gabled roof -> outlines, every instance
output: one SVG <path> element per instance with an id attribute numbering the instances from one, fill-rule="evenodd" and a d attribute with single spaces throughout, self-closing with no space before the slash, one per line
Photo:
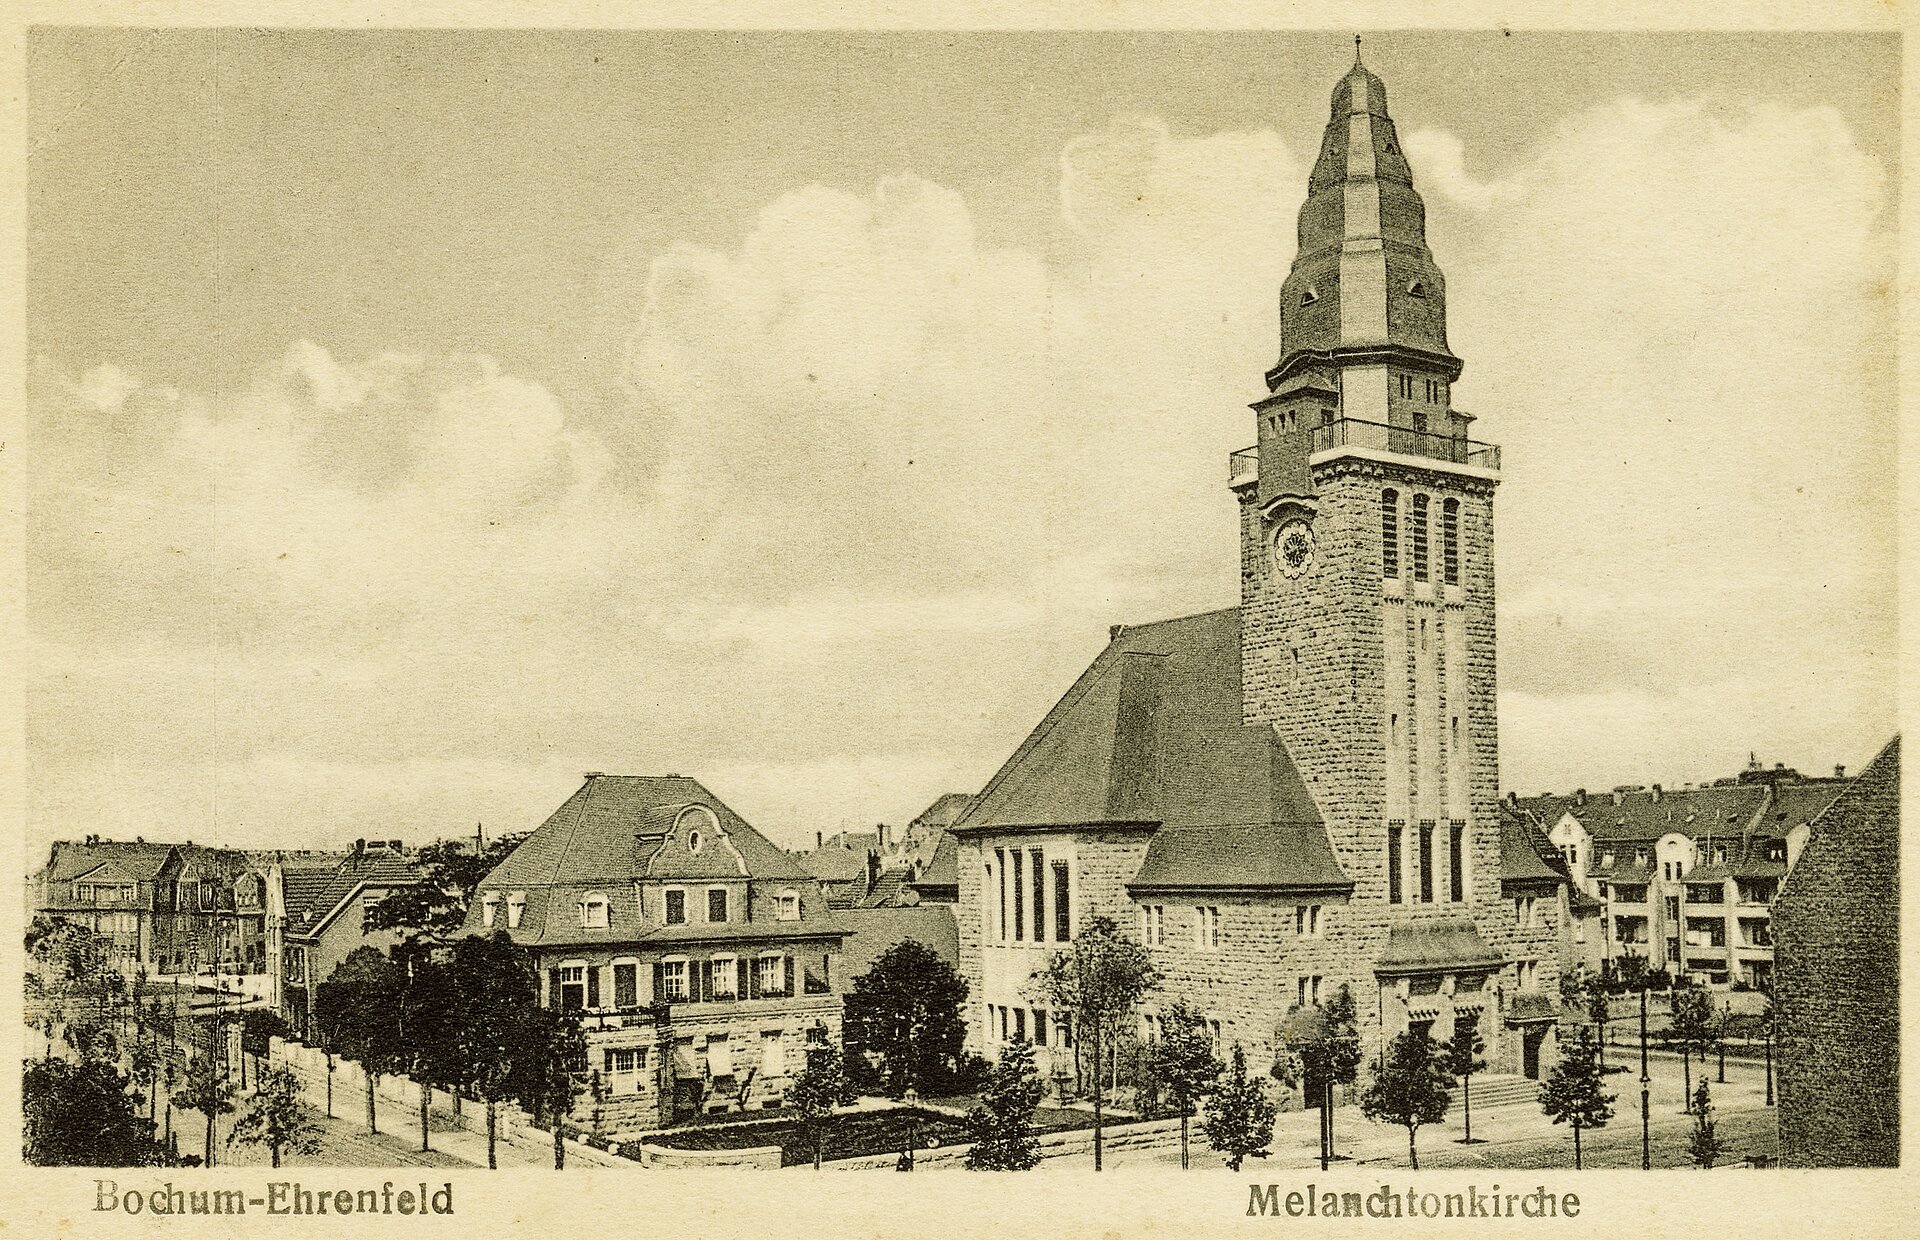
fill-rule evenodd
<path id="1" fill-rule="evenodd" d="M 814 877 L 822 881 L 837 882 L 864 881 L 867 871 L 867 853 L 830 844 L 798 856 L 797 862 Z"/>
<path id="2" fill-rule="evenodd" d="M 346 903 L 365 888 L 387 888 L 417 885 L 422 879 L 421 873 L 410 864 L 393 856 L 350 856 L 337 867 L 327 872 L 301 871 L 283 875 L 282 883 L 287 919 L 286 933 L 293 938 L 309 937 L 320 933 Z"/>
<path id="3" fill-rule="evenodd" d="M 902 898 L 908 892 L 907 883 L 908 869 L 903 865 L 882 871 L 872 886 L 859 902 L 859 907 L 867 909 L 887 907 L 898 907 L 910 902 Z"/>
<path id="4" fill-rule="evenodd" d="M 1509 812 L 1503 806 L 1500 814 L 1502 875 L 1503 881 L 1571 882 L 1570 876 L 1565 869 L 1563 861 L 1544 832 L 1525 819 Z"/>
<path id="5" fill-rule="evenodd" d="M 176 850 L 174 845 L 160 843 L 103 841 L 89 843 L 78 841 L 56 841 L 43 877 L 50 882 L 68 882 L 106 864 L 111 864 L 137 882 L 152 881 Z"/>
<path id="6" fill-rule="evenodd" d="M 699 805 L 711 810 L 753 879 L 806 879 L 812 876 L 794 857 L 775 846 L 694 779 L 680 776 L 633 776 L 595 775 L 590 778 L 486 878 L 484 887 L 529 888 L 559 884 L 607 884 L 657 876 L 650 867 L 682 808 Z M 684 873 L 675 865 L 671 877 L 741 877 L 726 849 L 714 849 L 712 875 Z"/>
<path id="7" fill-rule="evenodd" d="M 932 856 L 925 868 L 916 878 L 914 886 L 919 887 L 958 887 L 958 843 L 951 833 L 942 831 Z"/>
<path id="8" fill-rule="evenodd" d="M 912 821 L 912 825 L 943 829 L 952 826 L 970 806 L 974 799 L 973 793 L 949 792 L 941 795 L 925 810 Z"/>
<path id="9" fill-rule="evenodd" d="M 1845 791 L 1848 782 L 1835 780 L 1822 780 L 1803 784 L 1783 784 L 1778 787 L 1774 801 L 1755 825 L 1755 835 L 1784 836 L 1795 827 L 1813 821 Z"/>
<path id="10" fill-rule="evenodd" d="M 1710 833 L 1717 838 L 1737 837 L 1753 825 L 1766 799 L 1766 786 L 1751 784 L 1662 791 L 1657 797 L 1650 790 L 1622 793 L 1616 805 L 1613 792 L 1590 793 L 1583 803 L 1576 796 L 1549 796 L 1520 799 L 1519 805 L 1549 828 L 1570 813 L 1596 841 L 1654 841 L 1671 831 L 1701 839 Z"/>

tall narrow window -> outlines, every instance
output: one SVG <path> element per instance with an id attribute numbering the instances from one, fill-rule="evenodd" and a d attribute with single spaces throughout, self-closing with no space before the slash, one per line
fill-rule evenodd
<path id="1" fill-rule="evenodd" d="M 1012 936 L 1015 942 L 1025 939 L 1024 860 L 1023 850 L 1015 849 L 1010 852 L 1012 869 L 1011 882 L 1013 906 L 1013 919 Z"/>
<path id="2" fill-rule="evenodd" d="M 1068 942 L 1071 938 L 1070 872 L 1067 863 L 1055 861 L 1052 865 L 1053 881 L 1053 902 L 1054 936 L 1056 942 Z"/>
<path id="3" fill-rule="evenodd" d="M 1428 546 L 1428 496 L 1416 493 L 1412 498 L 1410 513 L 1413 569 L 1415 581 L 1429 581 Z"/>
<path id="4" fill-rule="evenodd" d="M 1399 551 L 1399 496 L 1395 489 L 1387 489 L 1382 492 L 1381 504 L 1382 522 L 1382 554 L 1383 576 L 1387 578 L 1398 578 L 1400 574 Z"/>
<path id="5" fill-rule="evenodd" d="M 1389 902 L 1393 904 L 1401 903 L 1403 899 L 1403 839 L 1404 829 L 1401 824 L 1395 823 L 1388 827 L 1387 850 Z"/>
<path id="6" fill-rule="evenodd" d="M 1009 924 L 1007 913 L 1007 865 L 1005 849 L 996 849 L 998 880 L 998 901 L 999 917 L 998 921 L 999 939 L 1003 942 L 1007 940 Z"/>
<path id="7" fill-rule="evenodd" d="M 1419 869 L 1419 898 L 1422 903 L 1434 902 L 1434 823 L 1429 820 L 1423 820 L 1418 827 Z"/>
<path id="8" fill-rule="evenodd" d="M 1455 499 L 1449 498 L 1444 501 L 1442 522 L 1443 542 L 1443 578 L 1446 585 L 1457 585 L 1459 581 L 1459 502 Z"/>
<path id="9" fill-rule="evenodd" d="M 1030 855 L 1032 894 L 1032 925 L 1034 942 L 1044 942 L 1046 938 L 1046 921 L 1044 913 L 1046 888 L 1046 874 L 1043 851 L 1033 850 Z"/>
<path id="10" fill-rule="evenodd" d="M 1449 861 L 1450 897 L 1453 902 L 1462 902 L 1466 900 L 1464 871 L 1465 859 L 1465 824 L 1455 820 L 1450 824 L 1448 853 Z"/>

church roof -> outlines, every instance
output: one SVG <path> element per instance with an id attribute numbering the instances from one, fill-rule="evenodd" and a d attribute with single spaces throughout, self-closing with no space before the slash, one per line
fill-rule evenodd
<path id="1" fill-rule="evenodd" d="M 1116 630 L 1105 648 L 995 775 L 954 829 L 959 834 L 1027 827 L 1131 826 L 1158 830 L 1136 883 L 1211 887 L 1348 886 L 1328 846 L 1318 809 L 1278 735 L 1269 724 L 1243 725 L 1238 610 L 1224 610 Z"/>
<path id="2" fill-rule="evenodd" d="M 1377 975 L 1394 975 L 1449 970 L 1499 967 L 1505 962 L 1501 954 L 1481 937 L 1473 921 L 1465 917 L 1448 917 L 1390 926 L 1387 941 L 1372 967 Z"/>

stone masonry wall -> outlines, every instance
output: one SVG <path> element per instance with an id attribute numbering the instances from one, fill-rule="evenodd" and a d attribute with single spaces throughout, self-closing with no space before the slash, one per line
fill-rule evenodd
<path id="1" fill-rule="evenodd" d="M 1797 1166 L 1896 1166 L 1899 1162 L 1900 1049 L 1899 1040 L 1899 741 L 1894 741 L 1816 823 L 1803 852 L 1784 883 L 1774 909 L 1780 1148 L 1782 1162 Z"/>

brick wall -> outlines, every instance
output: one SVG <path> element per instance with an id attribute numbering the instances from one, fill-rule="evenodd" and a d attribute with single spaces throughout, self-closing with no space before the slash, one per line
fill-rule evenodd
<path id="1" fill-rule="evenodd" d="M 1899 740 L 1895 740 L 1818 820 L 1772 911 L 1776 946 L 1776 1012 L 1781 1161 L 1795 1166 L 1895 1166 L 1899 1160 Z"/>

